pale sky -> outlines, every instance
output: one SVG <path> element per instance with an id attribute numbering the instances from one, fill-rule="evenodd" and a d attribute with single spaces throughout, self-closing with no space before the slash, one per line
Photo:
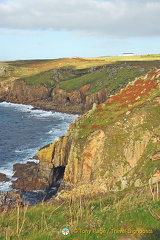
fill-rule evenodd
<path id="1" fill-rule="evenodd" d="M 49 59 L 65 57 L 74 57 L 72 56 L 85 57 L 112 56 L 122 55 L 124 53 L 131 52 L 135 54 L 143 54 L 160 53 L 160 0 L 46 0 L 42 1 L 34 0 L 0 0 L 0 61 L 24 59 Z"/>

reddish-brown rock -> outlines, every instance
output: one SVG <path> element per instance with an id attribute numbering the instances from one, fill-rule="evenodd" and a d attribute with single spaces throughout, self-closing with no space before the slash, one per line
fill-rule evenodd
<path id="1" fill-rule="evenodd" d="M 33 190 L 44 189 L 45 188 L 38 177 L 38 164 L 37 164 L 34 162 L 27 162 L 26 164 L 22 164 L 18 163 L 14 164 L 13 169 L 15 172 L 14 176 L 12 177 L 17 177 L 17 180 L 13 182 L 12 187 L 16 189 L 20 189 L 22 191 L 28 191 Z"/>
<path id="2" fill-rule="evenodd" d="M 8 176 L 4 175 L 6 174 L 0 173 L 0 182 L 6 182 L 10 180 L 9 178 L 6 177 Z"/>
<path id="3" fill-rule="evenodd" d="M 49 98 L 50 94 L 50 89 L 47 88 L 43 86 L 33 86 L 25 85 L 27 84 L 23 81 L 15 81 L 14 84 L 12 84 L 5 99 L 7 101 L 21 103 L 31 103 L 38 100 L 44 100 Z"/>
<path id="4" fill-rule="evenodd" d="M 53 110 L 62 112 L 77 113 L 83 113 L 91 108 L 94 103 L 98 104 L 104 102 L 108 97 L 108 92 L 107 88 L 102 89 L 95 93 L 90 93 L 89 90 L 92 84 L 87 84 L 77 89 L 70 91 L 68 91 L 61 89 L 58 84 L 53 90 L 44 86 L 38 85 L 28 85 L 22 80 L 18 81 L 12 81 L 9 85 L 8 81 L 6 84 L 8 84 L 6 88 L 0 85 L 0 99 L 4 101 L 12 102 L 17 103 L 31 104 L 37 107 L 48 110 Z"/>

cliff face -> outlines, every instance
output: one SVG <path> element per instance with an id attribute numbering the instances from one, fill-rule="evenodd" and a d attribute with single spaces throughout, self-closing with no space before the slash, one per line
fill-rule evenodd
<path id="1" fill-rule="evenodd" d="M 40 150 L 38 156 L 40 161 L 39 170 L 39 176 L 48 187 L 55 179 L 59 179 L 63 175 L 61 171 L 63 166 L 64 176 L 62 185 L 66 187 L 68 186 L 73 188 L 71 192 L 75 194 L 79 190 L 97 192 L 99 191 L 104 192 L 111 190 L 123 189 L 129 186 L 140 186 L 146 184 L 150 181 L 154 182 L 160 178 L 159 172 L 160 162 L 159 154 L 160 148 L 160 142 L 159 115 L 160 111 L 159 100 L 159 91 L 160 69 L 136 79 L 125 88 L 102 104 L 93 106 L 92 110 L 83 115 L 72 125 L 66 136 Z M 65 192 L 61 191 L 60 195 L 65 197 Z"/>
<path id="2" fill-rule="evenodd" d="M 108 97 L 108 89 L 106 88 L 104 88 L 97 92 L 93 94 L 91 94 L 87 91 L 90 89 L 91 85 L 92 84 L 86 84 L 78 89 L 68 92 L 65 90 L 59 88 L 59 86 L 56 87 L 51 93 L 51 97 L 52 101 L 58 103 L 63 103 L 67 105 L 65 106 L 74 105 L 78 105 L 81 107 L 82 111 L 83 109 L 88 110 L 92 107 L 93 103 L 95 103 L 99 104 L 105 101 Z"/>
<path id="3" fill-rule="evenodd" d="M 48 110 L 53 110 L 62 112 L 83 113 L 92 108 L 93 103 L 100 104 L 107 100 L 110 94 L 114 94 L 127 85 L 128 82 L 134 80 L 135 77 L 140 76 L 155 69 L 159 68 L 160 61 L 148 61 L 139 62 L 141 61 L 127 62 L 116 62 L 108 63 L 105 61 L 96 61 L 81 59 L 56 59 L 58 60 L 46 61 L 24 61 L 6 62 L 0 64 L 0 101 L 6 101 L 18 103 L 30 104 Z"/>
<path id="4" fill-rule="evenodd" d="M 87 84 L 78 89 L 70 91 L 63 90 L 58 86 L 52 89 L 44 86 L 33 86 L 28 85 L 22 80 L 16 81 L 12 81 L 8 79 L 7 81 L 1 83 L 0 90 L 0 98 L 4 101 L 12 102 L 17 103 L 32 104 L 35 106 L 40 107 L 44 109 L 51 109 L 60 111 L 65 112 L 69 112 L 82 113 L 90 109 L 94 102 L 95 103 L 100 104 L 108 98 L 108 89 L 104 88 L 97 92 L 92 94 L 88 92 L 91 85 Z"/>
<path id="5" fill-rule="evenodd" d="M 58 180 L 63 177 L 64 169 L 64 168 L 67 164 L 68 155 L 70 148 L 70 146 L 68 136 L 63 136 L 65 137 L 62 137 L 57 141 L 39 150 L 38 155 L 38 159 L 40 160 L 38 177 L 40 182 L 47 187 L 51 185 L 52 185 L 52 183 L 57 181 Z M 55 174 L 56 167 L 57 169 L 56 173 Z"/>
<path id="6" fill-rule="evenodd" d="M 39 86 L 29 86 L 23 81 L 16 81 L 12 83 L 11 83 L 8 89 L 7 95 L 5 98 L 6 101 L 21 103 L 31 103 L 38 100 L 44 100 L 49 98 L 50 94 L 50 89 L 45 88 L 47 87 Z"/>

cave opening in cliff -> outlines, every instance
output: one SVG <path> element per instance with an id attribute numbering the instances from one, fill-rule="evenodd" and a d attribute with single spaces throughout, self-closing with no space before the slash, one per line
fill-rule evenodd
<path id="1" fill-rule="evenodd" d="M 52 174 L 53 172 L 53 174 L 50 180 L 51 180 L 51 185 L 46 189 L 45 194 L 46 194 L 44 200 L 44 201 L 48 200 L 54 196 L 57 192 L 63 179 L 64 174 L 65 170 L 65 166 L 59 166 L 54 168 Z"/>
<path id="2" fill-rule="evenodd" d="M 70 98 L 68 97 L 67 96 L 66 101 L 70 103 Z"/>
<path id="3" fill-rule="evenodd" d="M 57 183 L 62 181 L 64 175 L 65 167 L 66 166 L 57 166 L 59 167 L 55 167 L 53 173 L 53 183 Z"/>

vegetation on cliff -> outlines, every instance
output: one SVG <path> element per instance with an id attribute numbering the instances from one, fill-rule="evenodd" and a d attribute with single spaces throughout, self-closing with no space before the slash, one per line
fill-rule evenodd
<path id="1" fill-rule="evenodd" d="M 46 186 L 50 186 L 54 180 L 54 168 L 65 167 L 64 178 L 58 195 L 47 203 L 42 203 L 32 207 L 19 208 L 9 213 L 2 212 L 0 220 L 1 226 L 0 239 L 25 239 L 29 240 L 52 239 L 78 239 L 82 240 L 86 239 L 123 240 L 127 239 L 136 240 L 158 240 L 160 236 L 160 184 L 160 127 L 159 123 L 160 115 L 160 93 L 159 89 L 160 79 L 160 72 L 159 61 L 143 61 L 140 57 L 137 62 L 134 55 L 131 62 L 130 56 L 127 62 L 122 62 L 122 59 L 118 58 L 119 63 L 109 57 L 109 64 L 106 64 L 106 58 L 101 58 L 99 64 L 94 65 L 98 59 L 91 60 L 75 59 L 75 64 L 70 60 L 56 60 L 55 63 L 63 63 L 56 71 L 49 69 L 42 70 L 41 75 L 23 76 L 23 80 L 33 85 L 33 81 L 39 81 L 34 84 L 42 84 L 43 78 L 47 78 L 46 85 L 54 87 L 58 82 L 59 88 L 54 93 L 57 97 L 61 94 L 70 101 L 75 93 L 81 94 L 88 91 L 91 95 L 97 91 L 97 96 L 101 97 L 99 90 L 106 88 L 110 91 L 107 99 L 102 102 L 93 104 L 92 108 L 78 119 L 70 128 L 66 136 L 62 137 L 57 141 L 39 150 L 38 156 L 40 161 L 38 174 L 41 180 L 45 179 Z M 67 227 L 71 230 L 69 235 L 63 236 L 61 232 L 62 227 Z M 52 61 L 41 61 L 41 66 L 52 64 Z M 153 60 L 160 56 L 146 56 L 147 60 Z M 62 66 L 65 61 L 70 61 L 71 65 Z M 65 91 L 73 92 L 67 96 Z M 82 89 L 78 92 L 74 90 L 78 88 Z M 28 67 L 26 61 L 23 66 Z M 76 68 L 77 63 L 82 65 Z M 17 62 L 16 68 L 21 63 Z M 83 88 L 85 84 L 88 88 Z"/>
<path id="2" fill-rule="evenodd" d="M 132 81 L 137 77 L 159 68 L 160 64 L 160 55 L 147 55 L 145 56 L 133 56 L 133 60 L 131 57 L 100 58 L 94 59 L 71 58 L 48 60 L 35 60 L 17 61 L 0 63 L 0 100 L 18 103 L 32 104 L 32 105 L 46 109 L 58 110 L 64 112 L 83 113 L 91 108 L 94 103 L 99 104 L 103 102 L 112 94 L 114 94 L 126 86 L 128 82 Z"/>
<path id="3" fill-rule="evenodd" d="M 110 224 L 107 222 L 107 226 L 111 226 L 111 229 L 117 229 L 122 230 L 121 234 L 108 235 L 102 239 L 124 239 L 128 237 L 135 239 L 156 239 L 159 234 L 158 230 L 159 226 L 158 222 L 159 216 L 159 195 L 160 167 L 160 130 L 159 126 L 160 108 L 159 84 L 160 78 L 160 70 L 158 69 L 145 75 L 138 77 L 115 95 L 110 96 L 108 100 L 98 105 L 95 104 L 92 109 L 78 119 L 67 135 L 69 153 L 67 153 L 67 162 L 64 175 L 63 188 L 58 195 L 61 200 L 74 202 L 75 199 L 86 198 L 88 203 L 88 196 L 93 195 L 91 197 L 108 195 L 106 197 L 116 196 L 118 200 L 117 206 L 120 207 L 116 213 L 112 210 L 103 215 L 109 218 Z M 126 234 L 125 227 L 135 229 L 138 233 L 138 229 L 149 229 L 151 225 L 154 229 L 152 234 L 141 235 L 134 233 Z M 59 156 L 59 164 L 65 165 L 61 158 L 61 151 L 59 143 L 60 139 L 57 143 L 58 146 L 56 156 L 54 153 L 56 149 L 53 150 L 53 156 L 50 160 L 53 165 L 57 155 Z M 157 215 L 157 223 L 153 223 L 149 216 L 150 214 L 153 218 Z M 130 204 L 137 208 L 128 213 L 126 209 L 130 209 Z M 157 209 L 153 212 L 152 206 L 156 203 Z M 93 235 L 91 239 L 98 239 L 98 236 Z M 97 227 L 103 229 L 103 222 Z M 83 200 L 80 204 L 86 209 Z M 74 234 L 67 239 L 74 239 Z M 123 210 L 120 206 L 124 200 Z M 95 222 L 101 221 L 95 217 Z M 111 205 L 106 203 L 105 208 Z M 83 224 L 79 228 L 85 228 Z M 99 205 L 102 200 L 98 199 Z M 136 218 L 139 220 L 134 224 Z M 79 236 L 78 240 L 84 238 Z M 47 159 L 42 160 L 43 164 Z M 120 199 L 123 194 L 124 198 Z M 102 214 L 98 215 L 103 218 Z M 87 240 L 91 236 L 87 236 Z M 45 150 L 47 153 L 47 146 Z M 132 220 L 129 219 L 128 215 Z"/>
<path id="4" fill-rule="evenodd" d="M 16 240 L 61 240 L 65 238 L 69 240 L 97 240 L 95 239 L 112 240 L 128 239 L 139 240 L 158 240 L 160 235 L 160 201 L 154 200 L 154 202 L 149 187 L 143 188 L 134 188 L 118 192 L 110 192 L 106 194 L 82 196 L 76 199 L 72 198 L 61 201 L 51 201 L 47 203 L 43 203 L 30 207 L 26 207 L 22 209 L 18 208 L 8 213 L 3 212 L 0 216 L 0 239 L 5 240 L 9 239 Z M 61 229 L 66 226 L 70 231 L 69 236 L 62 236 Z"/>

